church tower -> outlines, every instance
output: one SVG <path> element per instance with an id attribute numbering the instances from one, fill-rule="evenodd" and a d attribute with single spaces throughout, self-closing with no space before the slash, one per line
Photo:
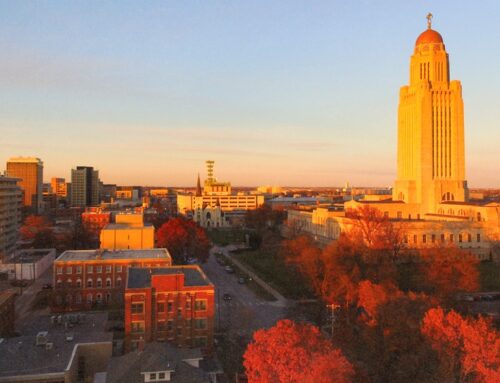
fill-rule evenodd
<path id="1" fill-rule="evenodd" d="M 467 186 L 465 179 L 464 136 L 464 120 L 461 81 L 450 81 L 449 70 L 449 60 L 442 37 L 439 33 L 431 28 L 432 15 L 428 14 L 428 29 L 417 38 L 413 54 L 410 61 L 410 83 L 400 89 L 400 95 L 398 115 L 398 137 L 397 178 L 393 191 L 393 200 L 419 205 L 420 214 L 436 213 L 438 203 L 442 201 L 466 201 L 468 197 Z"/>

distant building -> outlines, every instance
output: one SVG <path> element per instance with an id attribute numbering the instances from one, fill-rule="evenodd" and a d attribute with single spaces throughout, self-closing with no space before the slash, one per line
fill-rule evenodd
<path id="1" fill-rule="evenodd" d="M 103 184 L 102 187 L 101 194 L 101 198 L 104 202 L 109 203 L 113 201 L 116 197 L 117 185 L 115 184 Z"/>
<path id="2" fill-rule="evenodd" d="M 218 383 L 217 376 L 224 373 L 215 359 L 204 357 L 199 348 L 182 348 L 166 343 L 154 342 L 146 345 L 143 350 L 128 353 L 122 356 L 112 358 L 106 371 L 95 376 L 94 383 L 133 383 L 156 382 L 187 383 Z"/>
<path id="3" fill-rule="evenodd" d="M 150 249 L 154 248 L 154 225 L 144 222 L 142 213 L 123 213 L 121 214 L 116 214 L 114 223 L 107 224 L 100 232 L 100 249 L 107 249 L 118 250 L 121 249 Z"/>
<path id="4" fill-rule="evenodd" d="M 72 383 L 91 382 L 96 373 L 106 371 L 107 365 L 112 355 L 113 343 L 113 334 L 107 330 L 107 313 L 86 313 L 85 315 L 73 314 L 58 316 L 40 316 L 22 331 L 22 335 L 3 339 L 0 343 L 0 383 Z"/>
<path id="5" fill-rule="evenodd" d="M 167 341 L 181 347 L 200 347 L 208 351 L 212 349 L 213 341 L 215 303 L 214 298 L 215 288 L 198 265 L 161 268 L 130 268 L 125 291 L 125 331 L 127 342 L 127 347 L 132 350 L 144 349 L 145 343 L 153 341 Z"/>
<path id="6" fill-rule="evenodd" d="M 0 271 L 8 273 L 8 279 L 25 280 L 36 280 L 48 270 L 52 266 L 56 256 L 56 249 L 21 249 L 4 259 L 2 263 L 0 263 Z"/>
<path id="7" fill-rule="evenodd" d="M 102 229 L 111 222 L 111 211 L 104 211 L 100 208 L 89 208 L 81 214 L 82 225 L 94 236 L 98 238 Z"/>
<path id="8" fill-rule="evenodd" d="M 99 204 L 99 184 L 100 184 L 98 171 L 91 167 L 79 166 L 75 169 L 72 169 L 71 174 L 71 206 L 76 207 L 94 206 Z"/>
<path id="9" fill-rule="evenodd" d="M 65 179 L 66 178 L 58 178 L 55 177 L 51 178 L 51 183 L 52 193 L 56 194 L 58 198 L 66 198 L 67 196 L 67 185 Z"/>
<path id="10" fill-rule="evenodd" d="M 9 337 L 14 335 L 15 327 L 15 300 L 17 295 L 14 290 L 4 290 L 0 292 L 0 337 Z"/>
<path id="11" fill-rule="evenodd" d="M 53 298 L 52 311 L 64 311 L 87 310 L 95 307 L 123 303 L 123 293 L 129 267 L 165 267 L 171 265 L 171 257 L 167 249 L 150 249 L 146 250 L 127 250 L 119 251 L 97 250 L 71 250 L 63 252 L 54 262 Z"/>
<path id="12" fill-rule="evenodd" d="M 201 187 L 199 176 L 198 177 L 196 192 L 193 194 L 178 194 L 177 199 L 178 213 L 188 216 L 192 216 L 193 220 L 197 222 L 202 226 L 208 228 L 232 226 L 232 223 L 225 217 L 225 213 L 236 211 L 243 212 L 256 209 L 264 204 L 265 199 L 263 195 L 239 193 L 233 193 L 230 182 L 218 182 L 213 174 L 214 161 L 207 161 L 207 166 L 208 176 L 204 183 L 203 191 Z M 220 218 L 221 219 L 211 219 L 212 216 Z"/>
<path id="13" fill-rule="evenodd" d="M 17 185 L 19 179 L 2 176 L 0 176 L 0 261 L 5 257 L 13 253 L 16 248 L 16 243 L 19 236 L 19 229 L 21 225 L 22 192 L 21 188 Z"/>
<path id="14" fill-rule="evenodd" d="M 29 157 L 18 157 L 7 160 L 6 173 L 9 177 L 20 178 L 19 185 L 23 191 L 23 205 L 32 209 L 35 213 L 39 213 L 41 211 L 43 203 L 43 193 L 42 189 L 43 185 L 43 163 L 39 158 Z"/>

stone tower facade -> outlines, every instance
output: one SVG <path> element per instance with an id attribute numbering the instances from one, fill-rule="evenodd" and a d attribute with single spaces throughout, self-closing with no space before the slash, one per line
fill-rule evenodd
<path id="1" fill-rule="evenodd" d="M 420 206 L 420 213 L 435 213 L 440 202 L 447 201 L 465 202 L 468 198 L 467 185 L 465 178 L 464 135 L 464 115 L 461 82 L 456 80 L 450 81 L 449 68 L 449 59 L 441 35 L 432 29 L 429 16 L 428 29 L 417 38 L 414 51 L 410 63 L 410 84 L 401 88 L 398 115 L 398 155 L 397 178 L 393 191 L 393 199 Z"/>

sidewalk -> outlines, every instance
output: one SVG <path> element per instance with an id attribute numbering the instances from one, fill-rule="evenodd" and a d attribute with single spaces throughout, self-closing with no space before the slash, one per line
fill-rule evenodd
<path id="1" fill-rule="evenodd" d="M 275 289 L 262 279 L 254 272 L 241 262 L 235 259 L 235 257 L 231 255 L 231 250 L 235 250 L 237 248 L 233 245 L 229 245 L 225 247 L 218 247 L 224 256 L 247 274 L 258 284 L 264 289 L 276 298 L 276 302 L 269 303 L 270 305 L 274 305 L 280 307 L 284 307 L 288 306 L 288 300 Z"/>

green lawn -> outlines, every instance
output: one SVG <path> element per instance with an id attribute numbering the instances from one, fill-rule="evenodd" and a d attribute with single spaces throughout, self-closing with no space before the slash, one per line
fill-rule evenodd
<path id="1" fill-rule="evenodd" d="M 216 244 L 221 246 L 225 246 L 232 243 L 239 242 L 245 242 L 245 231 L 238 229 L 213 229 L 211 230 L 207 230 L 207 234 L 211 241 Z"/>
<path id="2" fill-rule="evenodd" d="M 241 261 L 248 266 L 265 281 L 278 290 L 283 295 L 287 298 L 293 299 L 306 298 L 312 298 L 312 293 L 299 273 L 291 267 L 283 262 L 277 251 L 269 251 L 257 250 L 255 251 L 247 251 L 235 254 L 236 259 Z"/>
<path id="3" fill-rule="evenodd" d="M 483 262 L 479 264 L 480 280 L 480 287 L 481 291 L 500 291 L 500 264 L 495 263 L 491 262 Z"/>

